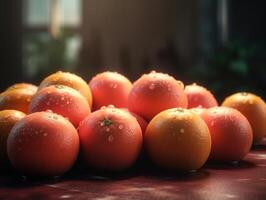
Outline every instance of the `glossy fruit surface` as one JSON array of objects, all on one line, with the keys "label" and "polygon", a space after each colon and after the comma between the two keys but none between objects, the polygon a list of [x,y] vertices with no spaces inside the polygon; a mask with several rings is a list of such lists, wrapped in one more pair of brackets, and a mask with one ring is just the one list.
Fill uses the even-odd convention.
[{"label": "glossy fruit surface", "polygon": [[199,115],[189,110],[177,108],[165,110],[154,117],[148,125],[145,135],[145,141],[146,149],[152,161],[161,167],[169,170],[186,171],[196,170],[203,166],[207,160],[211,149],[211,137],[208,128],[206,124]]},{"label": "glossy fruit surface", "polygon": [[10,109],[15,110],[22,111],[20,112],[28,113],[29,105],[33,96],[35,95],[35,92],[32,91],[27,89],[16,89],[12,90],[9,90],[1,93],[0,96],[0,110]]},{"label": "glossy fruit surface", "polygon": [[39,91],[40,90],[45,87],[52,85],[64,85],[72,88],[80,92],[87,100],[91,108],[93,103],[91,91],[87,83],[80,77],[75,74],[67,72],[66,72],[59,71],[55,73],[50,75],[44,79],[41,83],[39,87]]},{"label": "glossy fruit surface", "polygon": [[14,84],[7,88],[6,91],[20,89],[26,89],[32,91],[34,93],[36,93],[38,89],[39,88],[35,85],[28,83],[17,83],[15,84]]},{"label": "glossy fruit surface", "polygon": [[134,81],[133,87],[129,95],[129,107],[128,107],[130,111],[139,115],[143,117],[148,121],[149,121],[157,114],[162,111],[171,108],[180,107],[187,108],[187,98],[183,90],[184,86],[182,82],[181,82],[166,74],[154,72],[148,73],[150,74],[145,74],[139,78],[135,83]]},{"label": "glossy fruit surface", "polygon": [[252,130],[250,125],[248,121],[245,116],[235,109],[223,107],[216,107],[205,110],[201,115],[204,120],[208,126],[211,135],[212,141],[212,147],[210,156],[210,160],[216,162],[226,162],[239,161],[243,159],[249,151],[251,147],[252,143]]},{"label": "glossy fruit surface", "polygon": [[132,87],[132,83],[124,76],[118,73],[114,72],[103,72],[93,77],[89,83],[90,88],[91,88],[94,101],[94,110],[98,110],[99,109],[103,106],[113,105],[118,108],[128,107],[128,96],[130,91]]},{"label": "glossy fruit surface", "polygon": [[50,110],[55,113],[59,114],[69,119],[72,124],[77,128],[79,124],[90,112],[90,107],[86,99],[77,91],[69,87],[62,85],[52,85],[47,87],[46,87],[36,93],[36,94],[33,98],[29,107],[29,111],[30,113]]},{"label": "glossy fruit surface", "polygon": [[188,101],[188,108],[192,108],[200,106],[204,108],[208,108],[218,106],[217,100],[215,98],[211,92],[205,88],[201,86],[194,84],[190,85],[188,85],[186,86],[184,91],[187,97]]},{"label": "glossy fruit surface", "polygon": [[241,112],[248,120],[249,121],[253,131],[253,141],[254,143],[258,143],[262,141],[263,137],[265,137],[266,135],[266,105],[264,101],[258,96],[251,93],[241,92],[243,93],[237,93],[230,96],[226,98],[222,104],[222,106],[224,106],[234,108]]},{"label": "glossy fruit surface", "polygon": [[10,133],[7,142],[7,150],[9,158],[13,166],[20,172],[25,175],[32,176],[49,176],[49,177],[62,175],[70,169],[76,160],[79,150],[79,138],[76,130],[70,122],[63,117],[54,113],[44,112],[36,112],[25,117],[17,123],[15,124]]},{"label": "glossy fruit surface", "polygon": [[14,125],[23,118],[25,117],[25,114],[19,111],[15,110],[3,110],[1,111],[0,112],[0,169],[9,167],[8,166],[9,162],[7,154],[7,139],[10,132]]},{"label": "glossy fruit surface", "polygon": [[142,134],[141,129],[136,119],[126,111],[120,109],[107,107],[94,112],[87,117],[79,126],[79,133],[81,144],[81,152],[84,159],[87,164],[92,167],[96,169],[101,170],[116,171],[123,170],[129,167],[134,163],[138,156],[142,147]]}]

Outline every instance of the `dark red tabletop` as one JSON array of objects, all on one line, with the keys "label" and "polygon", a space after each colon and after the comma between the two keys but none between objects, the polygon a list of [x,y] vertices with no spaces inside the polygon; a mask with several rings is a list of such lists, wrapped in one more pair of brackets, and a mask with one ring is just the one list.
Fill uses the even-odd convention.
[{"label": "dark red tabletop", "polygon": [[0,199],[95,199],[100,200],[131,199],[144,200],[151,199],[166,200],[170,199],[193,200],[223,200],[227,199],[240,200],[266,200],[266,145],[261,145],[252,150],[242,162],[233,164],[219,165],[208,165],[197,172],[186,174],[176,174],[163,172],[152,165],[148,164],[139,164],[135,168],[120,174],[105,174],[82,169],[80,172],[76,169],[62,177],[51,180],[28,180],[12,173],[1,175],[0,180]]}]

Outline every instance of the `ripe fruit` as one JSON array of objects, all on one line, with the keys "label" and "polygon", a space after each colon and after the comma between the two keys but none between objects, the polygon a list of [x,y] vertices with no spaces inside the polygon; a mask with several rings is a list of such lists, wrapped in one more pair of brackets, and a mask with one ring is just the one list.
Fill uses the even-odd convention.
[{"label": "ripe fruit", "polygon": [[142,145],[142,134],[141,129],[138,123],[135,118],[125,111],[120,109],[107,107],[94,112],[87,117],[84,121],[82,121],[79,127],[79,133],[81,144],[81,152],[83,156],[85,161],[88,165],[98,169],[104,170],[115,171],[123,170],[129,167],[134,163],[138,156],[140,152]]},{"label": "ripe fruit", "polygon": [[162,111],[166,109],[177,107],[181,107],[186,108],[187,106],[187,98],[183,90],[184,84],[181,82],[166,74],[154,72],[148,73],[150,74],[145,74],[136,81],[133,85],[133,87],[129,95],[129,109],[130,111],[139,115],[143,117],[149,121],[157,114]]},{"label": "ripe fruit", "polygon": [[123,110],[127,111],[128,112],[134,117],[135,117],[135,118],[139,124],[141,128],[143,135],[145,134],[146,128],[148,124],[146,121],[147,120],[145,120],[140,116],[132,112],[128,111],[128,109],[124,108]]},{"label": "ripe fruit", "polygon": [[19,121],[26,116],[25,115],[25,114],[19,111],[13,110],[2,110],[4,111],[0,111],[0,168],[7,168],[9,163],[7,152],[6,147],[7,149],[7,139],[10,132],[13,126]]},{"label": "ripe fruit", "polygon": [[211,92],[205,88],[201,86],[194,84],[190,85],[187,85],[184,90],[185,94],[187,95],[188,103],[188,108],[192,108],[200,106],[204,108],[208,108],[218,106],[218,104],[215,98]]},{"label": "ripe fruit", "polygon": [[0,110],[10,109],[15,110],[22,111],[20,112],[28,113],[28,108],[32,98],[34,95],[36,93],[31,90],[27,89],[14,89],[12,90],[8,90],[0,94]]},{"label": "ripe fruit", "polygon": [[13,127],[7,141],[7,150],[10,161],[15,168],[23,174],[31,176],[49,176],[49,177],[61,175],[70,169],[76,160],[79,150],[79,138],[76,130],[70,122],[61,116],[54,113],[44,112],[38,112],[26,116]]},{"label": "ripe fruit", "polygon": [[6,89],[6,91],[14,90],[19,89],[26,89],[32,91],[34,93],[36,93],[38,88],[38,87],[32,84],[28,83],[18,83],[14,84]]},{"label": "ripe fruit", "polygon": [[203,166],[208,158],[211,148],[211,137],[206,123],[201,119],[199,115],[189,110],[178,108],[172,108],[164,111],[155,116],[148,125],[145,135],[145,143],[148,154],[153,162],[164,169],[186,171],[196,170]]},{"label": "ripe fruit", "polygon": [[205,110],[201,115],[204,120],[208,126],[211,135],[212,143],[210,158],[211,161],[220,162],[227,162],[238,161],[244,158],[249,151],[251,147],[252,143],[252,130],[250,125],[248,121],[240,112],[236,110],[231,108],[221,107],[216,107]]},{"label": "ripe fruit", "polygon": [[224,106],[234,108],[241,112],[248,120],[252,128],[253,132],[253,141],[254,143],[258,143],[262,140],[265,135],[266,137],[266,106],[264,101],[259,97],[253,94],[249,93],[241,92],[243,93],[237,93],[230,96],[226,98],[222,104],[222,106]]},{"label": "ripe fruit", "polygon": [[94,110],[100,109],[103,106],[113,105],[118,108],[127,107],[128,105],[128,95],[132,87],[132,84],[127,78],[120,74],[115,72],[103,72],[93,77],[89,83],[90,88],[91,88],[94,101]]},{"label": "ripe fruit", "polygon": [[69,87],[61,85],[52,85],[47,87],[46,87],[36,93],[32,100],[29,108],[29,112],[32,113],[34,112],[50,110],[65,117],[69,119],[72,124],[77,128],[79,124],[90,112],[90,107],[88,103],[84,97],[77,91]]},{"label": "ripe fruit", "polygon": [[87,100],[91,108],[92,106],[92,96],[91,91],[87,83],[80,77],[72,73],[59,71],[55,73],[50,75],[44,79],[41,83],[39,87],[39,91],[40,90],[45,87],[52,85],[64,85],[72,88],[80,92]]}]

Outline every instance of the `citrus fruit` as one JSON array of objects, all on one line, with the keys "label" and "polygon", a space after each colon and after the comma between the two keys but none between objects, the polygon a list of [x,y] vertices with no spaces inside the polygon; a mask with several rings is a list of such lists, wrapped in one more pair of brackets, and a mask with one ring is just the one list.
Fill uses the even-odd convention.
[{"label": "citrus fruit", "polygon": [[92,92],[94,103],[94,110],[100,109],[103,106],[113,105],[118,108],[127,107],[128,105],[128,95],[132,87],[132,83],[124,76],[118,73],[114,72],[104,72],[99,74],[98,74],[91,79],[89,83]]},{"label": "citrus fruit", "polygon": [[194,84],[190,85],[187,85],[184,90],[188,100],[188,108],[192,108],[200,106],[206,108],[208,108],[218,106],[218,104],[215,98],[211,92],[205,88],[201,86]]},{"label": "citrus fruit", "polygon": [[211,137],[207,125],[198,114],[186,109],[176,108],[172,108],[164,111],[155,116],[148,125],[145,135],[145,146],[149,156],[153,162],[162,168],[170,170],[185,171],[197,170],[202,167],[207,160],[211,149]]},{"label": "citrus fruit", "polygon": [[166,74],[154,72],[150,72],[152,73],[142,75],[138,80],[134,82],[133,87],[129,95],[129,107],[128,107],[130,111],[139,115],[143,117],[148,121],[149,121],[157,114],[162,111],[171,108],[180,107],[187,108],[187,98],[183,90],[184,84],[181,82]]},{"label": "citrus fruit", "polygon": [[208,126],[211,136],[212,141],[212,145],[210,157],[210,161],[217,162],[228,162],[239,161],[243,159],[249,151],[251,147],[252,143],[252,130],[250,125],[248,121],[245,116],[235,109],[231,108],[221,107],[212,107],[214,108],[207,109],[201,113],[201,116]]},{"label": "citrus fruit", "polygon": [[118,171],[123,170],[131,166],[136,160],[141,150],[142,146],[142,134],[141,129],[136,119],[131,115],[127,112],[121,109],[106,107],[108,108],[103,108],[94,112],[88,116],[81,123],[79,127],[79,133],[81,144],[81,152],[84,159],[88,166],[92,167],[99,170]]},{"label": "citrus fruit", "polygon": [[36,112],[28,115],[18,122],[12,129],[8,137],[7,144],[7,150],[9,158],[14,168],[23,174],[29,176],[46,176],[50,177],[62,175],[70,169],[76,160],[79,152],[79,138],[76,130],[70,122],[63,117],[54,113],[44,112]]},{"label": "citrus fruit", "polygon": [[253,132],[253,142],[256,143],[260,143],[264,136],[266,136],[266,107],[265,103],[260,97],[255,95],[255,94],[250,93],[242,92],[241,93],[237,93],[230,96],[226,98],[222,104],[222,106],[224,106],[234,108],[241,112],[248,120],[252,128]]}]

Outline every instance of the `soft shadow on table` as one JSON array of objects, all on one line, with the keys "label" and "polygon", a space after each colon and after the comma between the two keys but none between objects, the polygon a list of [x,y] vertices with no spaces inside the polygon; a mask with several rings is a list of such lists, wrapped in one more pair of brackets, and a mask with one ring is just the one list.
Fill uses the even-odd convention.
[{"label": "soft shadow on table", "polygon": [[247,169],[257,167],[255,166],[257,165],[252,162],[243,160],[243,161],[227,163],[209,163],[206,165],[206,169],[210,169],[223,170],[236,170]]},{"label": "soft shadow on table", "polygon": [[63,178],[67,180],[78,180],[101,181],[115,181],[124,180],[137,177],[146,177],[150,179],[163,180],[172,180],[187,181],[191,181],[203,179],[209,177],[209,173],[206,169],[201,169],[197,171],[178,173],[173,171],[169,171],[162,169],[158,167],[154,164],[149,161],[143,161],[137,162],[134,166],[126,170],[119,172],[115,172],[101,171],[86,167],[82,166],[75,166],[70,172],[66,174]]},{"label": "soft shadow on table", "polygon": [[251,150],[256,152],[256,151],[260,152],[261,151],[266,151],[266,144],[260,144],[253,146],[251,149]]}]

